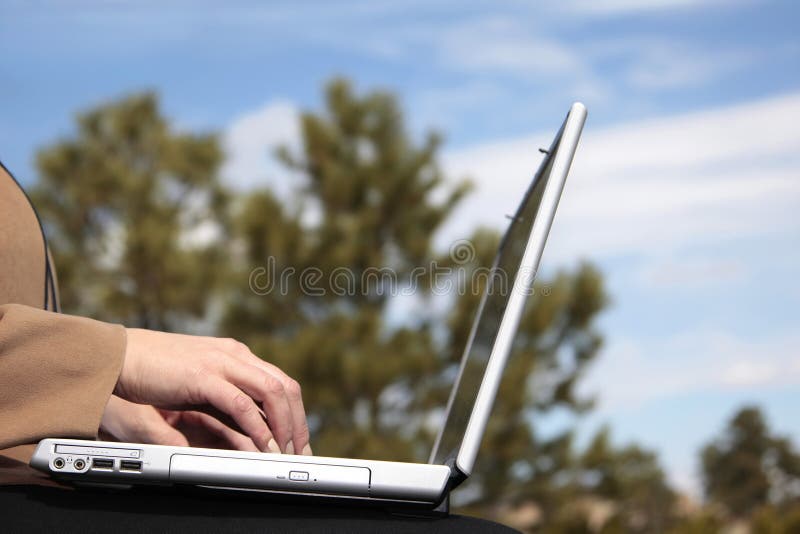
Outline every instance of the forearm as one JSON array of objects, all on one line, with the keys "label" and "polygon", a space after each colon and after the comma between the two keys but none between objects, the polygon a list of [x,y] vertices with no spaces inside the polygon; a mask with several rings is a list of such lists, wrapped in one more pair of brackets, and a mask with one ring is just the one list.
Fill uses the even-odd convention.
[{"label": "forearm", "polygon": [[83,318],[54,313],[16,304],[0,305],[0,449],[23,443],[35,442],[44,437],[80,437],[91,438],[96,436],[104,409],[119,377],[125,355],[126,335],[124,327]]}]

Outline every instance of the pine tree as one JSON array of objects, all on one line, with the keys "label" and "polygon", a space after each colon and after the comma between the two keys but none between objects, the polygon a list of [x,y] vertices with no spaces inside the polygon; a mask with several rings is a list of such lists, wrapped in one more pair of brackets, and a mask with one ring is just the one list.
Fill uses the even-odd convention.
[{"label": "pine tree", "polygon": [[615,448],[611,442],[609,428],[601,428],[579,459],[575,482],[580,493],[608,500],[615,504],[615,513],[608,523],[618,523],[623,532],[665,532],[675,521],[675,495],[668,486],[665,474],[659,465],[654,453],[634,444],[622,447]]},{"label": "pine tree", "polygon": [[80,114],[76,134],[38,152],[39,181],[31,195],[42,217],[57,264],[64,310],[136,326],[163,330],[205,316],[209,289],[214,284],[220,257],[218,242],[224,219],[225,196],[217,176],[223,156],[215,136],[173,132],[162,115],[155,95],[150,93],[133,96]]},{"label": "pine tree", "polygon": [[779,505],[797,501],[800,496],[800,457],[788,439],[773,435],[769,429],[761,411],[756,406],[745,406],[734,415],[721,435],[703,448],[701,455],[702,473],[706,498],[724,506],[732,516],[747,517],[758,507],[770,504]]},{"label": "pine tree", "polygon": [[[403,411],[419,378],[436,370],[434,339],[429,325],[391,327],[387,323],[386,308],[391,296],[411,282],[412,270],[431,259],[431,237],[470,186],[464,181],[447,188],[435,157],[441,139],[432,133],[417,145],[408,137],[400,110],[392,94],[377,91],[359,98],[345,80],[335,80],[327,86],[325,112],[302,114],[302,154],[293,154],[284,148],[277,154],[289,169],[305,177],[301,194],[290,202],[281,203],[268,190],[251,193],[233,225],[244,249],[243,268],[232,292],[221,331],[240,338],[309,387],[303,389],[316,449],[330,455],[349,455],[408,460],[429,452],[415,449],[412,429]],[[314,214],[314,222],[304,221],[309,211]],[[442,200],[433,200],[441,192]]]}]

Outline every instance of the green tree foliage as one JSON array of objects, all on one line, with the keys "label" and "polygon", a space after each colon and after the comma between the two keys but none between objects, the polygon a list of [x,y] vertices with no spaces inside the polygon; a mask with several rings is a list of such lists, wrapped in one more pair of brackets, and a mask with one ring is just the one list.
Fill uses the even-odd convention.
[{"label": "green tree foliage", "polygon": [[726,524],[719,514],[711,510],[701,510],[689,516],[681,519],[674,527],[669,530],[670,534],[715,534],[724,531]]},{"label": "green tree foliage", "polygon": [[[654,453],[633,444],[620,447],[613,445],[610,430],[604,427],[600,429],[584,450],[577,450],[570,437],[558,442],[556,446],[561,463],[538,489],[536,502],[540,505],[541,515],[535,523],[514,525],[520,528],[548,533],[637,533],[666,532],[683,523],[676,507],[676,496],[667,484],[665,475]],[[513,520],[514,514],[502,514],[502,507],[498,517]]]},{"label": "green tree foliage", "polygon": [[[327,87],[325,112],[302,114],[302,152],[296,155],[283,148],[278,155],[288,169],[304,176],[303,189],[288,207],[267,191],[254,192],[246,199],[233,224],[243,249],[242,268],[233,289],[222,325],[223,333],[238,337],[307,386],[304,392],[316,449],[330,455],[359,455],[388,459],[416,457],[408,418],[399,416],[420,376],[433,372],[436,352],[429,326],[387,328],[385,310],[391,296],[410,282],[413,268],[430,260],[431,237],[469,188],[466,181],[447,188],[435,158],[440,139],[433,133],[418,145],[409,139],[394,97],[378,91],[359,98],[344,80],[336,80]],[[441,200],[434,200],[434,193],[442,193]],[[311,212],[314,220],[304,220]]]},{"label": "green tree foliage", "polygon": [[655,454],[636,445],[614,448],[611,443],[609,430],[605,427],[597,434],[579,460],[576,480],[582,493],[605,499],[615,504],[614,515],[608,525],[618,524],[623,532],[664,532],[674,519],[675,495],[666,482],[665,474],[659,465]]},{"label": "green tree foliage", "polygon": [[753,515],[751,523],[751,529],[753,534],[792,534],[800,532],[800,504],[795,502],[793,505],[767,506],[758,509]]},{"label": "green tree foliage", "polygon": [[203,238],[197,243],[201,229],[212,235],[221,230],[225,197],[217,177],[223,156],[215,136],[173,132],[160,112],[155,94],[140,94],[80,114],[76,134],[38,152],[37,160],[40,181],[31,195],[44,221],[57,262],[64,310],[153,329],[176,328],[180,319],[203,317],[219,260],[218,244]]},{"label": "green tree foliage", "polygon": [[800,456],[793,449],[789,440],[772,434],[760,410],[752,405],[737,412],[729,422],[722,435],[704,447],[701,454],[702,470],[705,494],[708,499],[725,507],[730,514],[736,517],[748,517],[755,509],[769,504],[782,505],[796,501],[800,493]]}]

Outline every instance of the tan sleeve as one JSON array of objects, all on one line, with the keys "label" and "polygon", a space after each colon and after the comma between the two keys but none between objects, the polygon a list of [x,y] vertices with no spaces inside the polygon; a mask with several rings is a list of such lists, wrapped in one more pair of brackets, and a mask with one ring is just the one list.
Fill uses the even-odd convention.
[{"label": "tan sleeve", "polygon": [[0,449],[24,443],[32,443],[46,437],[71,437],[92,438],[96,437],[104,408],[115,386],[123,364],[126,344],[126,335],[124,327],[84,318],[50,312],[18,304],[0,305]]}]

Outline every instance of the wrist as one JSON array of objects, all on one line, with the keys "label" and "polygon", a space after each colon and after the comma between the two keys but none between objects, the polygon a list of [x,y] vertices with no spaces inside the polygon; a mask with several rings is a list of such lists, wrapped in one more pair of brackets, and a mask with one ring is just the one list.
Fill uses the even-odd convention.
[{"label": "wrist", "polygon": [[123,359],[116,385],[113,391],[113,394],[124,399],[133,400],[135,393],[130,386],[134,381],[130,378],[137,375],[135,370],[137,358],[135,354],[136,346],[136,329],[128,328],[124,328],[125,334],[125,349],[123,353]]}]

